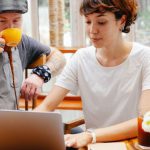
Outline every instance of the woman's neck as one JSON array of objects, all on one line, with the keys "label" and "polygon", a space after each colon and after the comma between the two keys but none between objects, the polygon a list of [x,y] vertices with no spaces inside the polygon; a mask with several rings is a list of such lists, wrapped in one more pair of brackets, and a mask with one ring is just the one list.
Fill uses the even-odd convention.
[{"label": "woman's neck", "polygon": [[132,43],[128,42],[121,42],[123,43],[115,44],[111,44],[111,46],[110,46],[99,48],[96,49],[96,57],[99,63],[104,66],[106,67],[110,67],[115,66],[120,64],[127,59],[127,58],[131,51],[132,47]]}]

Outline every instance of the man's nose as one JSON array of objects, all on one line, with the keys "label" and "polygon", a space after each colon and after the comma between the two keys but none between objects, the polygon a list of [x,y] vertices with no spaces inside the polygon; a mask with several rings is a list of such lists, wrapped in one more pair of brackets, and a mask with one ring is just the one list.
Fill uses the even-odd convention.
[{"label": "man's nose", "polygon": [[7,27],[8,28],[14,28],[14,26],[13,22],[8,22]]}]

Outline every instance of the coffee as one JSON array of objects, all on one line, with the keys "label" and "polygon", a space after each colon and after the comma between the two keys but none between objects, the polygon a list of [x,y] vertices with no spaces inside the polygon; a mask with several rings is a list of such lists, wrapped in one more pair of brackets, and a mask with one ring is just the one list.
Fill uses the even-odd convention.
[{"label": "coffee", "polygon": [[142,125],[143,119],[144,118],[140,117],[138,119],[138,141],[139,145],[147,147],[150,147],[150,132],[147,132],[143,130]]}]

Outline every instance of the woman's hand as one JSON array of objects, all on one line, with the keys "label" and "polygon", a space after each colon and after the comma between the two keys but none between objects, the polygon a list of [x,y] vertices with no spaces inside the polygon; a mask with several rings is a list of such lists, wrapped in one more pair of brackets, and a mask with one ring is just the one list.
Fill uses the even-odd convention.
[{"label": "woman's hand", "polygon": [[77,148],[85,147],[86,146],[92,142],[92,135],[91,134],[87,132],[82,132],[84,133],[74,134],[66,134],[65,137],[65,143],[66,147],[70,147]]},{"label": "woman's hand", "polygon": [[24,100],[36,100],[41,90],[41,88],[44,82],[42,78],[41,78],[37,75],[35,74],[33,74],[25,80],[22,85],[21,91],[21,95],[26,99]]}]

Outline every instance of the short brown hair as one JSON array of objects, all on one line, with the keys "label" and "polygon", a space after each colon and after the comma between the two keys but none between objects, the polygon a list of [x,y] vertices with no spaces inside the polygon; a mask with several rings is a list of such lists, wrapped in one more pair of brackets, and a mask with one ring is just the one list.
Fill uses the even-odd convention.
[{"label": "short brown hair", "polygon": [[108,11],[114,13],[117,20],[121,19],[121,18],[124,14],[126,17],[126,22],[123,30],[121,31],[126,33],[130,32],[130,27],[135,21],[137,17],[138,5],[136,0],[83,0],[82,4],[81,2],[80,13],[82,15],[86,15],[94,13],[104,13]]}]

